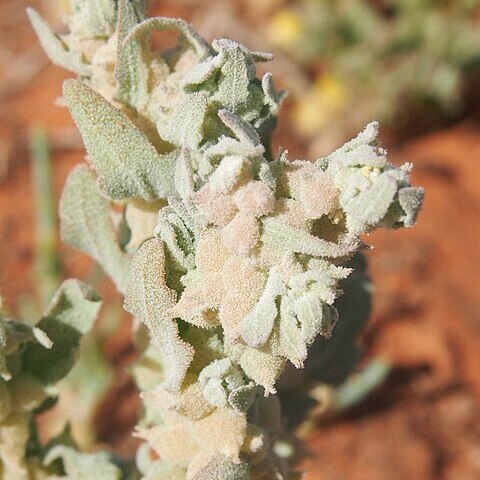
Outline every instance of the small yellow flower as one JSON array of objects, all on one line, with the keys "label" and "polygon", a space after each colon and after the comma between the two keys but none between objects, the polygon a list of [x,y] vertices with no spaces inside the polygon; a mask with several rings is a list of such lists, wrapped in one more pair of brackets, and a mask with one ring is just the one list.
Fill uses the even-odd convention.
[{"label": "small yellow flower", "polygon": [[344,110],[347,103],[347,92],[345,87],[339,78],[328,72],[320,75],[314,80],[311,87],[307,93],[299,99],[293,110],[293,119],[297,129],[300,133],[306,136],[313,136],[321,130]]},{"label": "small yellow flower", "polygon": [[268,25],[267,34],[270,39],[274,44],[287,49],[299,39],[302,28],[301,20],[299,16],[295,11],[287,9],[281,9],[272,16]]}]

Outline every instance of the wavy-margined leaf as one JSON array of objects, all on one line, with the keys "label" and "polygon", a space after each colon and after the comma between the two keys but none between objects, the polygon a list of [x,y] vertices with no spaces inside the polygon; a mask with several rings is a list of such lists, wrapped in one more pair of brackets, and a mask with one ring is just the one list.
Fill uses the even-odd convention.
[{"label": "wavy-margined leaf", "polygon": [[204,93],[195,93],[187,95],[183,95],[173,107],[168,121],[164,123],[160,122],[156,125],[160,136],[165,140],[172,143],[177,146],[189,148],[194,150],[198,148],[204,137],[203,127],[207,113],[208,101],[208,96]]},{"label": "wavy-margined leaf", "polygon": [[8,359],[9,355],[15,355],[24,349],[25,345],[29,343],[34,337],[32,329],[29,325],[20,322],[5,318],[0,315],[0,376],[3,380],[8,381],[12,378],[12,373],[10,370],[11,365]]},{"label": "wavy-margined leaf", "polygon": [[79,165],[71,172],[67,180],[60,202],[59,208],[61,235],[63,241],[89,255],[97,261],[114,281],[120,292],[124,291],[128,282],[129,264],[129,256],[119,248],[117,235],[110,216],[110,206],[108,200],[101,195],[96,184],[95,177],[86,165]]},{"label": "wavy-margined leaf", "polygon": [[144,38],[151,34],[154,31],[164,31],[168,30],[180,32],[186,40],[192,47],[201,59],[208,55],[211,51],[210,45],[204,40],[200,36],[188,23],[183,20],[178,18],[158,17],[154,17],[146,20],[136,26],[130,32],[124,43],[127,44],[135,39]]},{"label": "wavy-margined leaf", "polygon": [[82,61],[81,52],[72,50],[65,43],[58,35],[54,33],[49,25],[37,11],[29,7],[27,13],[31,23],[38,37],[43,48],[50,59],[54,64],[73,72],[82,76],[90,76],[90,66]]},{"label": "wavy-margined leaf", "polygon": [[339,384],[346,380],[347,376],[352,372],[361,356],[361,347],[358,341],[358,337],[369,316],[371,308],[371,284],[366,271],[366,262],[362,254],[357,253],[347,265],[354,269],[350,276],[342,281],[340,286],[344,294],[336,300],[335,306],[338,311],[338,321],[332,336],[328,339],[319,335],[310,348],[308,357],[305,363],[305,368],[310,375],[317,380],[331,384]]},{"label": "wavy-margined leaf", "polygon": [[163,243],[160,239],[154,238],[144,242],[133,258],[130,283],[125,298],[125,308],[147,326],[151,335],[152,341],[160,350],[165,357],[166,375],[164,386],[171,390],[179,390],[194,354],[193,347],[180,338],[177,324],[171,316],[170,312],[176,301],[176,292],[166,285],[165,274],[165,255]]},{"label": "wavy-margined leaf", "polygon": [[303,230],[291,226],[273,217],[269,217],[263,220],[263,229],[262,240],[273,248],[288,252],[301,253],[319,257],[334,258],[339,258],[348,256],[354,253],[359,245],[358,239],[354,236],[346,238],[340,243],[329,242],[314,236]]},{"label": "wavy-margined leaf", "polygon": [[57,445],[48,452],[44,460],[45,465],[49,465],[59,459],[61,460],[68,480],[120,480],[122,476],[121,470],[110,461],[108,454],[102,452],[94,453],[81,453],[69,447],[61,445]]},{"label": "wavy-margined leaf", "polygon": [[390,176],[388,172],[383,172],[379,177],[375,178],[370,186],[366,190],[361,192],[354,196],[340,196],[340,203],[347,215],[346,219],[349,230],[355,233],[361,233],[378,224],[384,217],[393,201],[398,189],[396,180]]},{"label": "wavy-margined leaf", "polygon": [[276,270],[272,268],[269,275],[265,288],[257,304],[250,314],[243,319],[240,325],[240,329],[242,337],[249,347],[254,348],[264,344],[268,339],[274,326],[274,322],[278,315],[277,298],[286,292],[285,286]]},{"label": "wavy-margined leaf", "polygon": [[218,116],[222,121],[234,134],[240,142],[246,145],[253,147],[259,147],[261,143],[260,139],[257,133],[253,127],[238,116],[226,109],[223,109],[218,112]]},{"label": "wavy-margined leaf", "polygon": [[149,141],[145,134],[123,113],[85,84],[76,80],[67,80],[64,84],[64,98],[81,133],[90,159],[99,176],[99,184],[102,191],[110,198],[117,199],[140,197],[146,200],[153,200],[175,194],[174,172],[178,151],[161,155]]},{"label": "wavy-margined leaf", "polygon": [[290,298],[283,296],[280,305],[280,312],[279,321],[275,333],[278,339],[275,343],[279,346],[275,349],[275,353],[283,355],[298,368],[303,367],[303,363],[307,357],[307,345],[302,333],[296,314],[293,303]]},{"label": "wavy-margined leaf", "polygon": [[210,404],[219,407],[225,407],[229,398],[230,393],[236,390],[240,387],[244,386],[244,378],[240,369],[233,364],[229,358],[224,358],[219,360],[215,360],[203,369],[199,376],[199,382],[201,386],[203,394]]},{"label": "wavy-margined leaf", "polygon": [[116,76],[118,83],[118,88],[115,98],[125,104],[138,109],[144,107],[148,99],[148,79],[149,73],[148,68],[143,58],[141,41],[133,39],[124,45],[124,41],[132,29],[144,19],[143,7],[129,0],[119,0],[118,26],[117,28],[118,34],[118,48],[117,53]]},{"label": "wavy-margined leaf", "polygon": [[85,23],[89,31],[92,36],[108,36],[112,34],[115,28],[117,12],[116,0],[83,0],[83,9],[82,14],[85,18]]},{"label": "wavy-margined leaf", "polygon": [[23,354],[23,362],[25,370],[34,375],[46,384],[55,383],[67,374],[76,360],[81,337],[91,329],[96,318],[102,302],[96,293],[87,285],[77,280],[66,280],[56,293],[44,315],[36,327],[46,334],[52,343],[50,349],[38,343],[29,343]]},{"label": "wavy-margined leaf", "polygon": [[416,220],[417,215],[421,207],[423,201],[424,195],[424,189],[417,187],[407,187],[399,190],[399,202],[401,206],[405,213],[405,217],[403,220],[405,226],[410,227],[414,225]]},{"label": "wavy-margined leaf", "polygon": [[219,102],[227,108],[235,110],[239,106],[245,103],[249,94],[249,83],[255,77],[255,72],[252,59],[244,47],[236,42],[226,39],[221,39],[213,41],[213,47],[223,56],[223,60],[220,70],[220,74],[218,80],[218,90],[214,96]]}]

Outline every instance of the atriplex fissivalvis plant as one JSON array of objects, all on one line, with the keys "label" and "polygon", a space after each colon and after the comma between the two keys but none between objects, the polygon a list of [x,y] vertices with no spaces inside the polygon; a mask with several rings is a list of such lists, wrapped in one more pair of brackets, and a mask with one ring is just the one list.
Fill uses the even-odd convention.
[{"label": "atriplex fissivalvis plant", "polygon": [[[60,201],[61,233],[64,241],[90,255],[99,262],[125,296],[125,308],[136,318],[135,339],[141,354],[132,371],[142,394],[144,414],[135,434],[144,441],[137,454],[137,467],[144,480],[274,480],[294,478],[287,465],[274,451],[281,430],[280,411],[275,385],[288,362],[301,369],[307,358],[307,349],[318,336],[334,337],[338,313],[333,303],[341,293],[340,285],[353,271],[349,266],[359,262],[360,235],[381,227],[413,226],[424,192],[409,185],[409,164],[396,169],[376,143],[377,125],[372,122],[360,135],[330,155],[315,162],[288,159],[286,151],[273,158],[269,142],[283,94],[274,87],[270,73],[258,80],[255,63],[271,60],[270,54],[252,51],[232,40],[218,39],[209,44],[181,19],[144,17],[145,4],[139,0],[72,0],[68,34],[57,36],[35,10],[27,11],[46,53],[57,64],[77,74],[80,80],[66,80],[62,96],[81,132],[88,153],[88,163],[73,168]],[[154,31],[174,30],[181,35],[174,49],[162,53],[151,50],[149,36]],[[122,206],[122,216],[111,208]],[[89,478],[98,478],[94,467]]]}]

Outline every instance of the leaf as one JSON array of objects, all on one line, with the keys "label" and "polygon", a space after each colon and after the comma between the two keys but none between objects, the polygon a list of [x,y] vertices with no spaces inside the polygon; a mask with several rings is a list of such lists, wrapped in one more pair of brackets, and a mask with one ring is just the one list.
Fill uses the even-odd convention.
[{"label": "leaf", "polygon": [[273,77],[271,73],[267,72],[262,78],[262,89],[265,96],[265,100],[266,104],[270,107],[271,113],[275,115],[278,112],[281,102],[286,98],[287,94],[285,91],[277,91],[273,83]]},{"label": "leaf", "polygon": [[194,476],[192,480],[250,480],[250,469],[247,462],[243,461],[239,463],[235,463],[223,456],[216,456],[202,469]]},{"label": "leaf", "polygon": [[77,280],[66,280],[56,293],[44,315],[36,326],[46,334],[53,344],[49,350],[39,343],[29,343],[23,354],[23,359],[25,370],[34,375],[47,385],[55,383],[65,376],[71,369],[77,357],[81,337],[91,329],[100,309],[102,302],[95,292],[87,285]]},{"label": "leaf", "polygon": [[178,391],[181,386],[187,370],[193,358],[194,352],[193,347],[180,338],[177,324],[171,316],[169,312],[175,304],[176,298],[176,292],[168,287],[165,280],[165,255],[163,243],[160,239],[154,238],[144,242],[135,255],[132,262],[131,279],[125,298],[125,309],[131,313],[146,325],[151,335],[152,341],[160,350],[165,357],[166,375],[164,385],[167,389]]},{"label": "leaf", "polygon": [[303,368],[303,363],[307,356],[307,347],[305,339],[304,339],[295,314],[293,302],[287,297],[282,297],[280,305],[280,317],[278,325],[279,348],[281,354],[291,361],[296,368]]},{"label": "leaf", "polygon": [[240,331],[243,339],[249,347],[255,348],[266,343],[272,331],[275,320],[278,314],[277,302],[277,297],[287,292],[286,289],[280,277],[275,268],[271,268],[265,288],[255,308],[244,318],[240,324]]},{"label": "leaf", "polygon": [[244,413],[248,411],[254,400],[256,395],[257,387],[252,381],[250,384],[238,387],[231,392],[228,397],[228,402],[236,412],[240,413]]},{"label": "leaf", "polygon": [[39,13],[32,8],[28,7],[26,11],[30,21],[36,33],[43,48],[50,59],[54,64],[73,72],[82,76],[90,76],[90,66],[82,61],[81,53],[76,51],[72,51],[58,35],[54,33],[48,24]]},{"label": "leaf", "polygon": [[336,325],[332,338],[318,337],[310,348],[308,357],[305,363],[305,368],[310,376],[322,382],[336,385],[344,382],[355,367],[361,356],[361,348],[358,341],[358,337],[369,317],[371,306],[371,293],[372,287],[366,272],[366,263],[362,254],[357,253],[347,265],[354,268],[353,273],[341,283],[341,288],[345,293],[337,299],[335,303],[339,319]]},{"label": "leaf", "polygon": [[159,122],[157,125],[158,132],[162,139],[174,144],[179,147],[185,147],[194,150],[198,148],[204,137],[203,126],[206,117],[208,104],[208,96],[204,93],[194,93],[187,95],[183,95],[177,103],[173,106],[168,123]]},{"label": "leaf", "polygon": [[107,37],[111,35],[115,29],[116,13],[116,2],[113,0],[84,0],[84,9],[82,13],[86,18],[85,23],[92,36],[102,36]]},{"label": "leaf", "polygon": [[287,251],[297,253],[302,253],[318,257],[335,258],[339,258],[351,255],[358,247],[359,243],[355,236],[347,237],[341,242],[337,243],[329,242],[314,236],[303,230],[295,228],[273,217],[268,217],[263,220],[263,228],[262,241],[281,251]]},{"label": "leaf", "polygon": [[277,393],[274,387],[276,381],[284,370],[285,363],[285,359],[278,355],[268,353],[242,345],[235,346],[235,354],[238,358],[238,362],[247,376],[251,379],[258,385],[264,387],[266,394]]},{"label": "leaf", "polygon": [[0,315],[0,376],[6,381],[11,380],[12,376],[10,369],[11,366],[8,357],[16,355],[24,350],[25,345],[29,343],[34,338],[31,326],[20,322],[5,318]]},{"label": "leaf", "polygon": [[315,165],[319,166],[323,169],[331,162],[341,158],[345,154],[354,150],[364,145],[370,145],[374,146],[378,135],[379,126],[378,122],[372,122],[367,125],[363,131],[359,133],[356,137],[342,146],[326,157],[318,159],[315,163]]},{"label": "leaf", "polygon": [[136,38],[145,37],[151,34],[152,31],[160,31],[169,30],[176,31],[182,34],[187,41],[192,47],[200,58],[201,60],[208,55],[211,51],[209,44],[204,40],[200,36],[188,23],[181,19],[164,17],[157,17],[147,19],[133,28],[123,44],[127,44]]},{"label": "leaf", "polygon": [[249,95],[249,83],[254,77],[251,66],[249,65],[246,53],[240,44],[231,40],[223,39],[218,40],[214,40],[213,45],[215,49],[223,54],[223,61],[220,70],[220,75],[217,80],[218,88],[215,97],[220,103],[228,109],[234,111],[241,105],[245,103]]},{"label": "leaf", "polygon": [[181,85],[186,92],[194,92],[197,87],[210,80],[223,63],[223,56],[221,53],[212,57],[208,57],[206,60],[195,65],[184,75],[181,81]]},{"label": "leaf", "polygon": [[143,108],[146,104],[148,100],[148,78],[149,72],[143,58],[142,44],[139,40],[133,39],[127,43],[123,43],[131,30],[144,19],[144,13],[142,7],[129,0],[119,0],[118,28],[118,42],[117,61],[115,73],[118,83],[118,89],[115,96],[115,99],[122,102],[127,105],[137,109]]},{"label": "leaf", "polygon": [[68,178],[59,205],[60,226],[62,241],[84,252],[96,260],[113,280],[120,292],[124,291],[128,282],[129,266],[129,256],[121,250],[118,243],[117,235],[110,217],[110,206],[108,200],[100,195],[93,174],[86,165],[79,165],[73,169]]},{"label": "leaf", "polygon": [[242,374],[238,367],[234,366],[229,358],[224,358],[219,360],[215,360],[203,369],[200,373],[198,381],[202,389],[203,394],[210,404],[220,408],[226,406],[230,394],[237,389],[244,386],[244,379]]},{"label": "leaf", "polygon": [[182,151],[178,158],[175,168],[175,189],[184,202],[187,202],[191,200],[194,193],[195,187],[192,166],[189,153],[186,149],[182,149]]},{"label": "leaf", "polygon": [[260,139],[257,133],[253,127],[236,115],[228,110],[223,109],[218,112],[218,115],[222,121],[234,134],[240,142],[252,147],[259,147],[261,143]]},{"label": "leaf", "polygon": [[178,263],[181,268],[185,270],[192,270],[195,266],[195,260],[196,240],[197,232],[194,219],[195,212],[191,206],[174,199],[170,199],[170,204],[159,211],[158,222],[154,234],[164,241],[169,252]]},{"label": "leaf", "polygon": [[392,203],[397,192],[397,182],[389,175],[388,171],[375,178],[369,188],[352,197],[344,195],[340,195],[340,203],[347,215],[347,226],[349,230],[354,233],[362,233],[375,226],[380,222],[387,213],[389,208]]},{"label": "leaf", "polygon": [[399,202],[401,206],[405,213],[405,217],[403,221],[406,227],[410,227],[414,225],[419,211],[422,205],[424,196],[424,189],[416,187],[408,187],[400,189],[399,194]]},{"label": "leaf", "polygon": [[123,477],[121,470],[111,462],[108,455],[102,452],[96,453],[81,453],[69,447],[61,445],[57,445],[48,452],[44,460],[44,465],[49,465],[58,459],[62,460],[66,475],[67,480],[119,480]]},{"label": "leaf", "polygon": [[66,80],[64,84],[64,98],[81,133],[90,159],[98,174],[100,188],[109,198],[118,199],[140,197],[146,200],[153,200],[175,194],[174,181],[174,170],[178,151],[160,155],[142,131],[132,123],[130,119],[87,85],[77,80]]}]

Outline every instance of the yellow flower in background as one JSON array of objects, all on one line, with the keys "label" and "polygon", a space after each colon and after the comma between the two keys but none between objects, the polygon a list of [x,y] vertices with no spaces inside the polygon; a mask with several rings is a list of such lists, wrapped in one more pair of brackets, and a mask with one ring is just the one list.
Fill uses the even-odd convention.
[{"label": "yellow flower in background", "polygon": [[293,121],[299,133],[306,136],[313,136],[336,118],[344,109],[347,103],[347,92],[344,84],[339,78],[330,72],[325,72],[316,77],[306,94],[298,98],[292,113]]},{"label": "yellow flower in background", "polygon": [[271,42],[279,46],[287,49],[299,39],[302,29],[302,24],[298,13],[290,9],[281,9],[271,17],[267,29],[267,34]]}]

